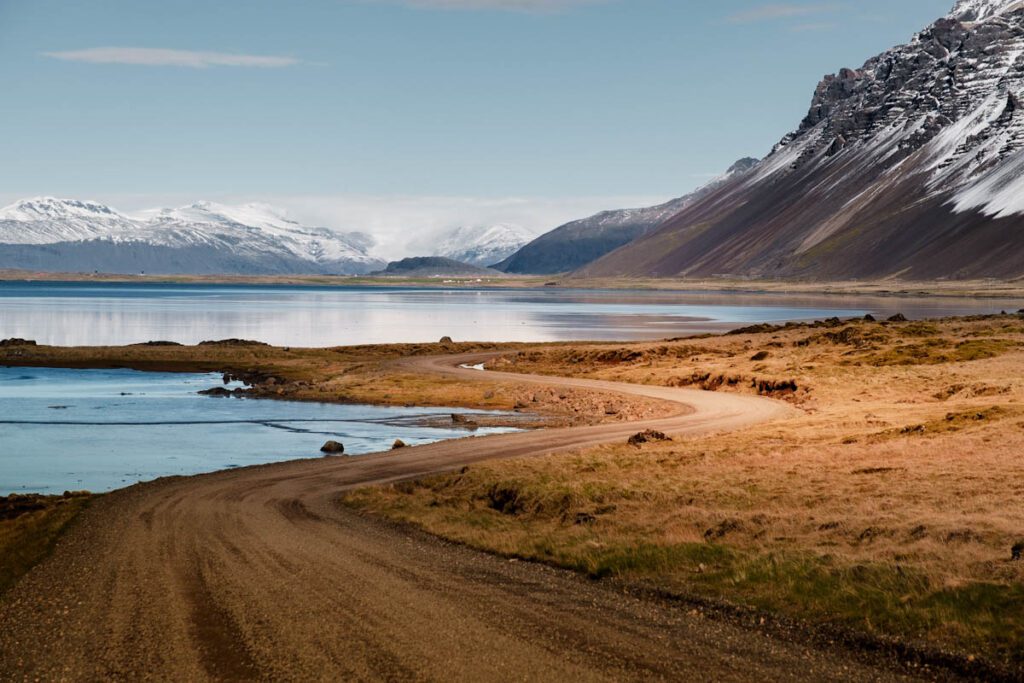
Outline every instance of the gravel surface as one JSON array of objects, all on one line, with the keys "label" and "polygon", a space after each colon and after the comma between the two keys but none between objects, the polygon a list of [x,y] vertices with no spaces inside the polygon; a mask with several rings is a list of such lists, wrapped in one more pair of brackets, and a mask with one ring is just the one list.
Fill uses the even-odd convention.
[{"label": "gravel surface", "polygon": [[[760,398],[579,380],[498,375],[502,379],[618,392],[680,402],[677,416],[638,423],[536,431],[443,443],[374,456],[311,460],[153,482],[118,491],[97,500],[63,538],[52,556],[27,575],[0,603],[0,679],[5,680],[603,680],[896,680],[903,674],[844,651],[826,651],[698,614],[679,604],[632,596],[613,585],[530,563],[508,561],[352,513],[338,505],[337,498],[348,488],[442,472],[490,458],[541,454],[622,439],[648,427],[679,437],[737,428],[785,415],[790,407]],[[488,380],[497,374],[451,368],[463,358],[416,359],[417,368]]]}]

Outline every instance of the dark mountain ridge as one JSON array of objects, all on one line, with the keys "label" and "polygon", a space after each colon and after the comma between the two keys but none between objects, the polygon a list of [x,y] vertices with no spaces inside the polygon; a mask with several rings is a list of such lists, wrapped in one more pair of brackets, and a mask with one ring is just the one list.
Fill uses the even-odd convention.
[{"label": "dark mountain ridge", "polygon": [[1014,0],[962,0],[953,11],[903,45],[870,60],[861,69],[845,69],[818,84],[807,117],[752,172],[729,181],[687,207],[650,234],[578,271],[582,276],[703,277],[726,275],[747,277],[833,279],[898,277],[935,279],[1024,276],[1024,23],[1024,3]]},{"label": "dark mountain ridge", "polygon": [[527,244],[514,254],[494,267],[505,272],[517,274],[552,274],[568,272],[580,268],[652,231],[665,221],[727,181],[746,172],[757,163],[757,159],[747,158],[735,163],[725,174],[692,193],[653,207],[607,211],[563,225]]}]

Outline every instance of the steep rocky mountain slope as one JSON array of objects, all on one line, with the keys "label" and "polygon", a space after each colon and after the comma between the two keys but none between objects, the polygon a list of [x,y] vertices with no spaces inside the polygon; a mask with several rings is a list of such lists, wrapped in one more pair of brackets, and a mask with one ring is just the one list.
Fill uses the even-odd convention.
[{"label": "steep rocky mountain slope", "polygon": [[742,175],[758,162],[754,159],[742,159],[732,166],[727,173],[692,193],[657,206],[644,208],[607,211],[563,225],[531,242],[496,267],[508,273],[523,274],[553,274],[575,270],[652,231],[665,221],[730,180]]},{"label": "steep rocky mountain slope", "polygon": [[132,217],[95,202],[46,198],[21,201],[0,210],[0,267],[75,272],[130,272],[207,274],[214,273],[261,274],[305,273],[359,274],[380,268],[384,263],[368,254],[373,239],[361,233],[342,233],[323,228],[310,228],[290,220],[270,206],[255,204],[233,207],[203,202],[180,208],[148,211]]},{"label": "steep rocky mountain slope", "polygon": [[490,226],[477,226],[461,227],[443,233],[436,238],[436,247],[433,255],[447,258],[480,267],[486,267],[499,263],[513,254],[537,236],[522,226],[511,224],[498,224]]},{"label": "steep rocky mountain slope", "polygon": [[691,205],[649,235],[579,271],[585,276],[711,276],[719,274],[759,277],[857,278],[895,276],[925,278],[1011,277],[1024,275],[1024,7],[1021,0],[961,0],[952,11],[904,44],[871,59],[861,69],[846,69],[824,79],[816,89],[807,117],[750,173],[732,180]]}]

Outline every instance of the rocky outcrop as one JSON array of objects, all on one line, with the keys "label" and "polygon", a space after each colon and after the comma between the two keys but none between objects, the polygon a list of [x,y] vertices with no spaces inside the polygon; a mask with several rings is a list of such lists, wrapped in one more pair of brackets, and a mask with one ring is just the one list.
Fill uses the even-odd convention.
[{"label": "rocky outcrop", "polygon": [[20,338],[10,338],[6,339],[0,340],[0,347],[9,347],[32,346],[36,346],[37,342],[33,340],[29,340]]},{"label": "rocky outcrop", "polygon": [[1010,277],[1024,275],[1024,47],[1024,2],[1003,0],[965,0],[909,42],[870,59],[859,69],[844,69],[823,79],[815,90],[807,116],[752,172],[733,180],[685,209],[655,232],[581,270],[584,275],[709,277],[719,275],[774,278],[873,278],[891,276],[926,278]]}]

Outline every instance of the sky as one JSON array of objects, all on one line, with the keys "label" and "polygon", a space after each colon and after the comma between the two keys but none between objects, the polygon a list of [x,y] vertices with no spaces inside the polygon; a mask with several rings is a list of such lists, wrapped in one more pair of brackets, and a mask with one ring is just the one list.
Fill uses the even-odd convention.
[{"label": "sky", "polygon": [[650,204],[684,194],[745,156],[762,156],[805,115],[815,86],[824,74],[861,65],[867,58],[906,39],[949,10],[953,0],[838,0],[786,2],[751,0],[162,0],[0,0],[0,125],[0,202],[41,195],[93,199],[128,211],[200,200],[269,202],[305,222],[377,232],[386,243],[460,224],[515,222],[540,231],[601,209]]}]

